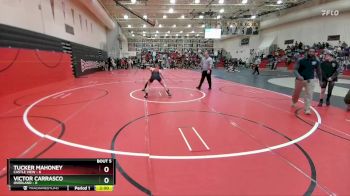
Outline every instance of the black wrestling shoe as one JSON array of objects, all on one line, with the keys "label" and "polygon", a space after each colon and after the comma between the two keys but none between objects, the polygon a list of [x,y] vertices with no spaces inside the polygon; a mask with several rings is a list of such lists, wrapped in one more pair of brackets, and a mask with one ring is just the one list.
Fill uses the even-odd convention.
[{"label": "black wrestling shoe", "polygon": [[142,89],[143,92],[145,92],[145,89]]},{"label": "black wrestling shoe", "polygon": [[323,100],[321,98],[318,105],[318,107],[322,107],[323,103]]},{"label": "black wrestling shoe", "polygon": [[326,101],[326,105],[329,106],[330,104],[330,99],[327,99]]},{"label": "black wrestling shoe", "polygon": [[169,97],[170,96],[171,96],[170,90],[169,89],[167,90],[166,91]]},{"label": "black wrestling shoe", "polygon": [[201,90],[201,88],[200,87],[196,87],[196,89]]},{"label": "black wrestling shoe", "polygon": [[209,87],[208,90],[211,90],[211,87]]},{"label": "black wrestling shoe", "polygon": [[148,96],[148,94],[147,92],[144,96],[144,98],[146,98],[147,100]]}]

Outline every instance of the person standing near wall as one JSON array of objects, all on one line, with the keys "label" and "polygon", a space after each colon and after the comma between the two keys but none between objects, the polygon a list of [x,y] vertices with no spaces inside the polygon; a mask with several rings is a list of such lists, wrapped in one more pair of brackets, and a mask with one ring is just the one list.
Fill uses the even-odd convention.
[{"label": "person standing near wall", "polygon": [[305,101],[304,110],[305,114],[309,115],[311,114],[311,110],[310,110],[314,87],[314,76],[315,70],[317,71],[317,75],[320,81],[322,81],[321,71],[320,67],[320,63],[318,59],[316,58],[315,54],[315,50],[311,48],[310,50],[309,48],[307,55],[303,58],[299,59],[295,65],[294,69],[294,73],[296,77],[295,84],[295,89],[292,98],[292,107],[296,107],[295,106],[299,99],[301,91],[302,91],[303,87],[305,87]]},{"label": "person standing near wall", "polygon": [[112,71],[114,68],[113,63],[113,59],[110,57],[108,57],[107,61],[108,67],[108,71]]},{"label": "person standing near wall", "polygon": [[260,73],[259,70],[259,66],[261,62],[260,57],[258,56],[256,56],[256,58],[253,64],[254,70],[252,74],[255,75],[256,72],[259,76]]},{"label": "person standing near wall", "polygon": [[133,69],[133,61],[130,56],[128,59],[128,62],[129,68]]},{"label": "person standing near wall", "polygon": [[326,101],[326,105],[329,106],[330,104],[330,100],[335,83],[337,80],[338,75],[340,71],[340,67],[338,63],[334,60],[334,55],[329,50],[325,50],[324,55],[325,55],[325,59],[320,65],[322,73],[322,79],[320,84],[321,88],[320,98],[318,106],[322,108],[323,102],[323,100],[325,96],[326,87],[328,86],[328,91]]},{"label": "person standing near wall", "polygon": [[201,88],[203,82],[206,77],[209,85],[209,90],[211,90],[211,76],[213,64],[213,61],[211,57],[209,56],[208,51],[205,51],[204,55],[204,59],[203,57],[200,64],[201,66],[202,74],[201,79],[199,85],[196,87],[199,91]]},{"label": "person standing near wall", "polygon": [[345,104],[347,104],[347,111],[350,112],[350,89],[344,99]]}]

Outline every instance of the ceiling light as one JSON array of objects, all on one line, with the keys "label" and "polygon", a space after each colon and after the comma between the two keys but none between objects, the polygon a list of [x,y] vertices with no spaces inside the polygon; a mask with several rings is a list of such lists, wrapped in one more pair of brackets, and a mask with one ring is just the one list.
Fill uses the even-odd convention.
[{"label": "ceiling light", "polygon": [[154,36],[157,37],[157,34]]},{"label": "ceiling light", "polygon": [[171,5],[172,4],[175,4],[176,1],[174,0],[170,0]]},{"label": "ceiling light", "polygon": [[165,36],[168,36],[168,34],[165,34]]},{"label": "ceiling light", "polygon": [[168,17],[165,15],[163,15],[163,19],[166,19]]},{"label": "ceiling light", "polygon": [[183,31],[180,31],[180,33],[183,33]]},{"label": "ceiling light", "polygon": [[202,15],[200,15],[199,18],[202,19],[205,17]]},{"label": "ceiling light", "polygon": [[148,18],[147,15],[144,15],[143,18],[146,19]]},{"label": "ceiling light", "polygon": [[162,28],[162,24],[159,24],[159,27]]},{"label": "ceiling light", "polygon": [[147,32],[144,31],[141,33],[145,34]]},{"label": "ceiling light", "polygon": [[173,13],[174,11],[174,9],[173,8],[169,8],[169,13]]},{"label": "ceiling light", "polygon": [[224,11],[223,7],[222,10],[221,8],[219,12],[221,13],[225,12]]},{"label": "ceiling light", "polygon": [[186,34],[186,36],[189,36],[189,34]]},{"label": "ceiling light", "polygon": [[174,24],[173,27],[174,29],[176,26],[176,24]]},{"label": "ceiling light", "polygon": [[206,26],[204,24],[200,26],[203,28]]},{"label": "ceiling light", "polygon": [[233,25],[231,23],[230,28],[233,28]]},{"label": "ceiling light", "polygon": [[133,34],[133,31],[129,32]]},{"label": "ceiling light", "polygon": [[175,35],[178,36],[178,34]]},{"label": "ceiling light", "polygon": [[144,23],[143,28],[146,28],[146,24],[145,25]]},{"label": "ceiling light", "polygon": [[156,32],[157,33],[159,33],[158,29]]},{"label": "ceiling light", "polygon": [[219,0],[219,4],[223,4],[224,2],[224,0]]},{"label": "ceiling light", "polygon": [[218,14],[217,19],[220,19],[222,17],[219,15]]},{"label": "ceiling light", "polygon": [[191,26],[191,24],[188,24],[188,28],[192,27]]},{"label": "ceiling light", "polygon": [[136,3],[136,0],[131,0],[131,3],[134,4]]},{"label": "ceiling light", "polygon": [[277,3],[278,4],[282,4],[283,3],[282,0],[278,0]]},{"label": "ceiling light", "polygon": [[131,25],[128,25],[128,28],[131,28]]},{"label": "ceiling light", "polygon": [[242,4],[247,4],[248,2],[248,0],[242,0]]},{"label": "ceiling light", "polygon": [[124,19],[128,19],[128,15],[125,14],[124,17]]},{"label": "ceiling light", "polygon": [[170,31],[169,31],[166,33],[170,33]]},{"label": "ceiling light", "polygon": [[256,15],[252,15],[251,18],[251,19],[255,19],[256,17]]},{"label": "ceiling light", "polygon": [[193,29],[191,32],[191,33],[195,33]]},{"label": "ceiling light", "polygon": [[184,19],[186,17],[183,15],[182,14],[181,19]]},{"label": "ceiling light", "polygon": [[136,35],[132,34],[132,38],[133,37]]},{"label": "ceiling light", "polygon": [[195,0],[195,3],[198,4],[200,3],[200,0]]},{"label": "ceiling light", "polygon": [[197,38],[199,35],[200,34],[196,34]]}]

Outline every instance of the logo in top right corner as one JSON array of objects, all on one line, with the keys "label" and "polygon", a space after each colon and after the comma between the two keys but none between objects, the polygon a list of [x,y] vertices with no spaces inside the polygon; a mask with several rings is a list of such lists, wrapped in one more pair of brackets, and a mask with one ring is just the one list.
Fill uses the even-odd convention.
[{"label": "logo in top right corner", "polygon": [[322,16],[338,16],[339,14],[339,10],[329,10],[323,9],[321,10]]}]

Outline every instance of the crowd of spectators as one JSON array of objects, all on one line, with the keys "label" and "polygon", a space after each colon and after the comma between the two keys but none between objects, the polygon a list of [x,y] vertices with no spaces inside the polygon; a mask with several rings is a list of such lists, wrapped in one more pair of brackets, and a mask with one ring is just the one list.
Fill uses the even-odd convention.
[{"label": "crowd of spectators", "polygon": [[349,53],[350,49],[347,43],[339,41],[336,45],[332,45],[327,42],[322,42],[315,43],[311,46],[303,44],[302,42],[295,42],[295,44],[289,45],[284,49],[277,48],[277,49],[267,55],[263,54],[257,57],[255,53],[255,58],[259,58],[267,60],[267,67],[273,69],[277,69],[278,66],[285,67],[289,67],[291,68],[298,59],[303,57],[306,51],[310,48],[316,49],[316,54],[319,59],[322,60],[324,56],[324,50],[330,51],[336,57],[336,61],[340,64],[343,72],[350,69]]},{"label": "crowd of spectators", "polygon": [[142,54],[137,56],[132,57],[117,59],[108,58],[106,61],[106,66],[105,70],[110,70],[112,64],[112,69],[128,69],[139,68],[143,69],[148,66],[152,66],[155,64],[159,64],[163,68],[168,68],[173,69],[177,68],[192,69],[198,68],[202,57],[202,53],[201,55],[200,52],[186,51],[183,54],[177,51],[167,52],[154,52],[145,50],[140,53]]}]

